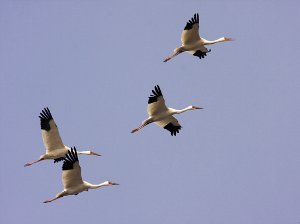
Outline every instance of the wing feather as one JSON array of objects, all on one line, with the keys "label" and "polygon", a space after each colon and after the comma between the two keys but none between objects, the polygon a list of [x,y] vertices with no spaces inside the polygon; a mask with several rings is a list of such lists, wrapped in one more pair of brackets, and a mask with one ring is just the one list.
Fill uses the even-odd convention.
[{"label": "wing feather", "polygon": [[49,109],[45,107],[41,114],[39,115],[41,125],[43,141],[46,148],[47,152],[48,153],[56,149],[65,147],[61,139],[57,126],[54,121],[51,114]]},{"label": "wing feather", "polygon": [[68,154],[67,154],[62,167],[63,171],[62,177],[62,181],[65,188],[65,189],[83,184],[83,181],[81,175],[81,168],[78,160],[76,148],[74,146],[74,151],[71,147],[71,151],[68,151]]},{"label": "wing feather", "polygon": [[176,137],[176,133],[179,133],[180,128],[181,130],[181,125],[179,124],[177,119],[176,118],[172,116],[168,116],[168,117],[162,120],[154,122],[155,123],[161,127],[162,127],[167,130],[170,131],[172,136],[175,135]]},{"label": "wing feather", "polygon": [[65,188],[68,188],[76,186],[83,184],[83,182],[81,174],[81,168],[78,161],[74,164],[74,165],[72,170],[67,170],[63,171],[62,177],[62,181]]},{"label": "wing feather", "polygon": [[150,95],[148,102],[148,106],[147,111],[150,116],[164,111],[167,111],[168,109],[165,104],[165,100],[164,99],[161,91],[159,85],[155,86],[155,90],[152,90],[153,95]]},{"label": "wing feather", "polygon": [[185,45],[196,42],[196,41],[200,40],[199,29],[199,14],[197,13],[198,14],[194,14],[194,18],[191,18],[185,27],[184,31],[183,32],[181,38],[181,42],[182,40],[183,45]]},{"label": "wing feather", "polygon": [[206,53],[210,52],[212,50],[207,50],[207,48],[202,45],[201,47],[200,47],[196,50],[192,51],[188,51],[188,53],[193,54],[193,56],[199,57],[199,59],[203,58],[208,55]]},{"label": "wing feather", "polygon": [[167,111],[168,109],[165,104],[165,101],[163,97],[161,96],[159,97],[158,97],[157,101],[153,103],[149,104],[148,105],[147,111],[150,116],[155,115],[155,114],[160,113],[164,111]]}]

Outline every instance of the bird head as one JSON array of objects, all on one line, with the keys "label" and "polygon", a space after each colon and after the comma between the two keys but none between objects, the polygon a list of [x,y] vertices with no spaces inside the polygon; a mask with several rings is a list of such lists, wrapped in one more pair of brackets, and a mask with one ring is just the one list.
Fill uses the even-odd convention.
[{"label": "bird head", "polygon": [[121,184],[110,182],[111,181],[107,181],[103,183],[106,185],[119,185]]},{"label": "bird head", "polygon": [[102,156],[98,154],[91,151],[88,152],[90,152],[90,155]]},{"label": "bird head", "polygon": [[192,110],[193,109],[205,109],[203,108],[202,108],[194,106],[190,106]]},{"label": "bird head", "polygon": [[224,41],[234,41],[236,39],[234,38],[229,38],[223,37],[224,39]]}]

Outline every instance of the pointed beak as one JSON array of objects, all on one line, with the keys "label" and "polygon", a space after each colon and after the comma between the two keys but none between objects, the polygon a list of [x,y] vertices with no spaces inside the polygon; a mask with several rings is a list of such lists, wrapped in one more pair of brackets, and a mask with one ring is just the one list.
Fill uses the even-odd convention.
[{"label": "pointed beak", "polygon": [[91,155],[102,156],[96,153],[92,152],[91,152]]},{"label": "pointed beak", "polygon": [[115,183],[111,183],[111,185],[119,185],[121,184]]},{"label": "pointed beak", "polygon": [[193,106],[194,109],[205,109],[203,108],[197,107]]},{"label": "pointed beak", "polygon": [[234,38],[228,38],[224,37],[225,39],[225,41],[234,41],[236,39]]}]

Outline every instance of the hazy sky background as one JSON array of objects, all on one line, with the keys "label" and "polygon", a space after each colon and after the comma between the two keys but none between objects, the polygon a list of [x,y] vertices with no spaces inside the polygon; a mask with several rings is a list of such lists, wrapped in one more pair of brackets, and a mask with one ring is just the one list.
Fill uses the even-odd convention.
[{"label": "hazy sky background", "polygon": [[[233,224],[298,224],[300,220],[300,76],[299,72],[300,54],[299,36],[300,35],[300,1],[91,1],[16,1],[0,0],[1,28],[0,67],[1,77],[0,138],[1,156],[1,187],[0,216],[1,223],[29,223],[33,224],[74,223],[112,223]],[[55,165],[52,160],[43,161],[28,167],[23,167],[26,163],[35,161],[45,152],[40,127],[39,114],[45,107],[49,107],[65,145],[76,148],[80,151],[90,150],[102,155],[102,157],[79,155],[83,180],[96,185],[107,180],[121,185],[93,189],[75,196],[68,196],[47,204],[42,203],[63,190],[61,163]],[[131,130],[139,126],[147,117],[147,99],[156,84],[160,86],[168,107],[179,109],[192,105],[205,108],[202,110],[189,111],[176,116],[183,128],[176,137],[157,125],[152,124],[131,135]],[[173,50],[181,45],[180,37],[186,23],[196,13],[200,14],[200,35],[208,40],[214,40],[224,36],[236,38],[236,42],[222,42],[207,47],[212,51],[202,60],[185,52],[166,63],[162,61],[173,54]]]}]

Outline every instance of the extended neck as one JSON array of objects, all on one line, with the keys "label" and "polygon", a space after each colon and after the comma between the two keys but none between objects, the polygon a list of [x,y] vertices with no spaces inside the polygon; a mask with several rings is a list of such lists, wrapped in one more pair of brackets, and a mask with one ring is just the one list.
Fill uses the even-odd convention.
[{"label": "extended neck", "polygon": [[100,187],[109,185],[107,182],[107,181],[97,185],[94,185],[84,181],[84,182],[87,187],[87,188],[92,189],[99,188]]},{"label": "extended neck", "polygon": [[220,42],[225,41],[224,37],[218,39],[217,40],[211,41],[206,40],[202,38],[204,41],[204,45],[214,44]]},{"label": "extended neck", "polygon": [[102,156],[98,154],[91,151],[80,151],[82,152],[77,152],[77,154],[82,154],[91,155]]},{"label": "extended neck", "polygon": [[77,151],[77,154],[85,154],[89,155],[90,153],[90,151]]},{"label": "extended neck", "polygon": [[190,106],[186,108],[181,110],[172,109],[170,108],[172,110],[172,114],[179,114],[184,112],[188,110],[191,110],[192,108]]}]

